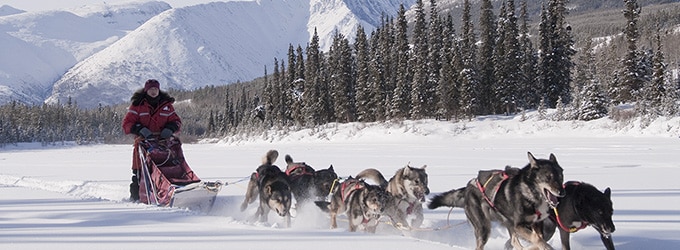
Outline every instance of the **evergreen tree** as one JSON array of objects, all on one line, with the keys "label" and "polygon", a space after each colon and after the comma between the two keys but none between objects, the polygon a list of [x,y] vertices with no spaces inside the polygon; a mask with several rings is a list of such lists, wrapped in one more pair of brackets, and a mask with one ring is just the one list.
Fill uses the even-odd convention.
[{"label": "evergreen tree", "polygon": [[626,19],[626,26],[623,31],[627,45],[627,51],[624,57],[621,61],[621,68],[622,70],[616,95],[614,97],[614,102],[625,102],[636,101],[640,90],[644,85],[643,76],[644,74],[639,67],[639,64],[641,57],[637,47],[637,43],[640,36],[637,24],[641,9],[635,0],[624,0],[626,7],[623,12]]},{"label": "evergreen tree", "polygon": [[321,63],[320,76],[317,80],[316,84],[320,98],[318,103],[321,110],[320,117],[320,122],[317,124],[325,124],[337,120],[335,115],[334,108],[334,101],[332,95],[332,89],[329,83],[331,78],[329,61],[325,53],[321,52],[320,55]]},{"label": "evergreen tree", "polygon": [[655,109],[658,114],[663,114],[663,110],[668,108],[664,104],[667,92],[666,87],[666,67],[661,39],[660,29],[657,28],[655,36],[655,40],[656,46],[653,58],[652,80],[648,82],[645,93],[645,98],[649,103],[649,105]]},{"label": "evergreen tree", "polygon": [[539,80],[543,90],[546,104],[550,107],[556,107],[558,100],[569,102],[570,96],[571,70],[573,66],[571,58],[575,52],[573,49],[573,41],[570,26],[566,26],[565,16],[567,12],[565,5],[565,0],[549,0],[547,8],[543,8],[541,22],[539,28],[541,47],[541,51],[539,67]]},{"label": "evergreen tree", "polygon": [[296,59],[295,50],[294,46],[291,44],[289,44],[288,55],[288,67],[286,73],[286,77],[283,91],[286,109],[284,111],[286,119],[288,123],[294,123],[294,121],[296,114],[295,106],[297,101],[296,98],[296,84],[297,76],[296,72],[298,67]]},{"label": "evergreen tree", "polygon": [[[493,6],[490,0],[481,0],[480,17],[479,23],[480,29],[480,36],[479,59],[477,64],[479,65],[479,86],[471,86],[471,89],[478,91],[473,96],[477,103],[471,105],[477,105],[478,110],[474,111],[478,114],[488,114],[492,113],[492,104],[494,86],[496,82],[494,78],[494,51],[496,47],[496,18],[493,12]],[[463,19],[463,41],[473,38],[468,33],[472,33],[472,27],[467,28],[469,20],[469,0],[465,0]],[[471,40],[463,43],[463,46],[471,46],[477,40]],[[475,58],[466,58],[466,60]]]},{"label": "evergreen tree", "polygon": [[387,18],[383,18],[383,27],[376,32],[378,36],[375,43],[372,43],[371,54],[375,57],[371,61],[373,72],[375,72],[376,77],[371,83],[374,98],[371,106],[376,107],[374,111],[376,120],[385,120],[389,115],[389,106],[395,88],[398,75],[397,71],[397,67],[398,62],[396,58],[399,54],[395,52],[395,29],[393,23]]},{"label": "evergreen tree", "polygon": [[303,103],[304,101],[303,110],[304,118],[306,126],[312,126],[320,124],[323,124],[324,119],[321,117],[325,115],[323,108],[324,106],[321,86],[323,78],[322,77],[322,62],[321,53],[319,47],[319,38],[315,28],[315,31],[310,42],[307,47],[307,58],[305,70],[305,81]]},{"label": "evergreen tree", "polygon": [[413,70],[413,74],[411,94],[411,103],[410,118],[415,119],[423,119],[427,114],[428,70],[428,53],[427,30],[427,25],[425,19],[424,5],[422,0],[417,0],[415,10],[415,20],[412,37],[413,39],[413,57],[411,57],[412,64],[410,64]]},{"label": "evergreen tree", "polygon": [[268,75],[266,66],[265,65],[264,74],[264,92],[263,90],[264,96],[264,107],[262,108],[264,115],[265,128],[269,128],[273,125],[275,117],[273,110],[273,108],[275,105],[275,95],[274,97],[275,89],[275,84],[270,79]]},{"label": "evergreen tree", "polygon": [[411,87],[409,57],[409,46],[407,32],[407,26],[408,24],[405,15],[406,11],[402,3],[399,10],[395,30],[395,40],[393,52],[396,63],[395,71],[397,75],[390,106],[389,117],[391,119],[401,119],[408,118],[410,107],[410,99]]},{"label": "evergreen tree", "polygon": [[302,48],[299,44],[296,50],[296,76],[292,83],[293,87],[293,91],[292,95],[293,101],[291,108],[291,115],[293,120],[295,124],[300,125],[305,124],[305,117],[303,107],[304,107],[303,94],[305,90],[306,81],[304,72],[305,68],[304,53]]},{"label": "evergreen tree", "polygon": [[356,58],[356,97],[357,121],[365,122],[375,120],[375,116],[373,113],[376,107],[372,105],[372,99],[374,98],[372,90],[372,86],[369,85],[370,76],[369,61],[370,60],[369,53],[370,53],[369,48],[370,48],[366,34],[362,26],[358,25],[357,30],[354,47]]},{"label": "evergreen tree", "polygon": [[454,60],[458,60],[456,55],[457,51],[456,42],[456,36],[452,16],[448,15],[443,25],[442,38],[442,67],[440,72],[440,76],[436,91],[437,98],[436,113],[436,118],[447,120],[455,116],[458,108],[457,102],[459,98],[458,93],[457,79],[459,78],[459,70]]},{"label": "evergreen tree", "polygon": [[573,84],[573,88],[574,96],[572,104],[576,113],[576,118],[585,121],[596,119],[606,116],[608,112],[608,102],[595,76],[596,69],[592,46],[592,39],[588,39],[585,44],[580,54],[578,62],[575,67],[576,75]]},{"label": "evergreen tree", "polygon": [[515,10],[514,0],[507,0],[505,5],[503,5],[499,16],[498,35],[496,58],[494,58],[495,64],[495,77],[497,82],[495,88],[495,94],[497,103],[495,106],[499,107],[499,110],[509,115],[515,113],[516,102],[518,98],[518,90],[520,82],[521,66],[520,55],[519,32]]},{"label": "evergreen tree", "polygon": [[443,29],[444,29],[441,18],[437,9],[436,0],[430,0],[430,16],[428,28],[429,28],[428,35],[428,49],[427,64],[428,74],[426,88],[424,92],[425,110],[426,116],[432,116],[435,112],[437,100],[436,89],[439,82],[443,59],[442,55],[443,43]]},{"label": "evergreen tree", "polygon": [[518,89],[519,93],[518,98],[518,106],[523,108],[523,110],[532,108],[536,108],[540,100],[540,86],[538,86],[536,79],[536,65],[538,61],[538,57],[530,37],[528,22],[527,4],[526,0],[523,0],[521,4],[521,11],[520,18],[521,22],[520,27],[520,36],[519,40],[520,46],[520,57],[521,71]]},{"label": "evergreen tree", "polygon": [[578,119],[587,121],[595,119],[601,118],[607,115],[608,111],[607,106],[608,106],[608,102],[601,89],[598,81],[594,78],[585,85],[580,96],[583,98],[580,108]]},{"label": "evergreen tree", "polygon": [[279,89],[279,93],[281,96],[279,99],[280,106],[279,108],[280,124],[284,126],[289,125],[292,121],[292,116],[291,109],[293,101],[293,98],[291,84],[288,80],[285,64],[282,59],[280,63]]},{"label": "evergreen tree", "polygon": [[336,31],[328,56],[330,77],[330,95],[332,99],[334,114],[337,122],[354,122],[356,110],[355,103],[356,98],[354,81],[352,51],[348,40],[340,33]]},{"label": "evergreen tree", "polygon": [[506,55],[505,38],[506,40],[505,28],[507,21],[506,1],[504,0],[500,6],[496,26],[496,39],[494,42],[496,45],[493,52],[492,63],[494,68],[493,77],[495,81],[492,87],[492,92],[489,100],[491,109],[490,110],[491,114],[496,114],[502,111],[504,106],[500,100],[506,95],[505,90],[511,87],[507,85],[505,67]]},{"label": "evergreen tree", "polygon": [[[366,107],[360,107],[366,110],[367,121],[373,121],[381,119],[380,117],[384,118],[388,109],[385,107],[386,99],[386,81],[389,76],[385,75],[385,54],[382,46],[385,46],[383,37],[383,28],[373,32],[369,42],[367,59],[369,79],[367,81],[367,90],[366,97],[368,98]],[[370,110],[369,107],[373,107]]]},{"label": "evergreen tree", "polygon": [[[464,5],[462,19],[461,39],[459,43],[459,53],[458,60],[454,60],[454,65],[458,62],[460,71],[458,82],[460,82],[458,90],[460,95],[459,102],[460,110],[463,116],[471,117],[475,114],[484,112],[484,108],[482,102],[483,99],[488,99],[487,95],[491,92],[488,88],[492,85],[485,85],[481,82],[477,67],[476,54],[477,50],[476,43],[477,39],[474,33],[474,28],[471,21],[470,6],[470,0],[465,0]],[[482,37],[482,43],[487,42],[487,44],[482,44],[482,47],[489,46],[490,43],[483,39],[491,39],[492,42],[495,37]],[[487,62],[481,60],[482,53],[486,53],[484,48],[480,48],[480,66]],[[493,51],[493,46],[487,47],[491,53],[488,59],[491,60]],[[487,9],[491,7],[489,1]],[[486,36],[484,33],[482,36]],[[492,10],[490,9],[487,12]]]},{"label": "evergreen tree", "polygon": [[603,70],[598,71],[596,74],[596,78],[603,84],[603,88],[610,101],[610,104],[619,104],[618,95],[620,87],[620,79],[619,81],[620,70],[619,69],[620,61],[616,52],[618,48],[615,43],[608,47],[610,48],[604,49],[600,53],[599,59],[597,65],[598,68],[603,69],[613,69],[610,73]]},{"label": "evergreen tree", "polygon": [[296,60],[295,49],[293,45],[289,43],[288,54],[287,52],[288,60],[287,82],[289,85],[290,90],[296,88],[293,84],[297,78],[296,72],[298,66],[295,64],[297,64]]},{"label": "evergreen tree", "polygon": [[653,73],[653,61],[654,53],[650,50],[646,50],[639,53],[640,59],[637,63],[639,72],[641,72],[641,76],[640,78],[643,85],[637,92],[636,99],[637,102],[636,109],[639,114],[651,115],[647,118],[652,118],[658,115],[658,111],[660,107],[656,106],[652,106],[653,99],[659,98],[655,96],[653,98],[651,95],[651,77]]}]

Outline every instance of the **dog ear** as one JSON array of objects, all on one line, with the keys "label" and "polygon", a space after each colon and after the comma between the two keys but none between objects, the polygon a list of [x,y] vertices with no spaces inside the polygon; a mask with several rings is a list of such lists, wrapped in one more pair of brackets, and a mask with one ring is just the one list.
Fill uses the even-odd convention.
[{"label": "dog ear", "polygon": [[334,171],[332,163],[328,169],[329,170],[333,170]]},{"label": "dog ear", "polygon": [[537,163],[536,165],[536,158],[530,153],[532,152],[527,152],[528,157],[530,164],[531,167],[536,167]]},{"label": "dog ear", "polygon": [[267,185],[265,188],[265,194],[270,195],[272,194],[271,186]]},{"label": "dog ear", "polygon": [[271,165],[275,162],[278,157],[278,151],[273,149],[271,150],[269,150],[264,157],[263,160],[262,164],[265,165]]},{"label": "dog ear", "polygon": [[549,158],[551,162],[552,161],[553,163],[557,163],[557,161],[555,155],[552,153],[551,153]]},{"label": "dog ear", "polygon": [[604,192],[604,195],[609,199],[611,199],[611,191],[609,187],[607,187]]}]

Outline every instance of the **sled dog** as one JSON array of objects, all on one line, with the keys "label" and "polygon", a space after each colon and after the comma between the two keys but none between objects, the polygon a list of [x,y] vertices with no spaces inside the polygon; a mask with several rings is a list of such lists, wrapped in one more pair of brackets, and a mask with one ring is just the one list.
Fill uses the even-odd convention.
[{"label": "sled dog", "polygon": [[388,192],[391,197],[388,203],[385,213],[396,227],[409,229],[412,228],[419,228],[424,220],[422,204],[425,200],[426,195],[430,193],[428,186],[428,177],[425,171],[426,165],[421,168],[416,168],[408,166],[398,169],[394,175],[388,182],[384,177],[377,169],[370,168],[362,171],[355,177],[358,179],[375,181]]},{"label": "sled dog", "polygon": [[354,232],[359,228],[371,233],[375,233],[379,220],[385,209],[385,205],[388,201],[389,195],[384,189],[379,186],[367,184],[363,181],[350,177],[336,186],[330,201],[315,201],[316,205],[326,212],[330,213],[331,221],[331,228],[337,228],[337,215],[345,212],[349,222],[349,231]]},{"label": "sled dog", "polygon": [[326,169],[316,170],[304,162],[295,162],[290,155],[286,155],[285,160],[287,164],[286,173],[290,178],[292,191],[297,204],[299,205],[309,200],[309,199],[322,200],[331,192],[331,187],[338,177],[334,170],[332,165]]},{"label": "sled dog", "polygon": [[563,170],[552,153],[548,159],[536,159],[529,151],[528,155],[529,163],[521,169],[508,167],[504,170],[498,170],[480,171],[477,177],[468,182],[467,187],[451,190],[435,196],[428,205],[431,210],[441,206],[457,207],[462,206],[469,221],[473,226],[476,239],[476,249],[480,250],[484,248],[490,234],[492,221],[497,221],[507,228],[510,235],[510,244],[516,249],[524,249],[520,242],[520,238],[533,243],[532,249],[552,249],[542,236],[543,234],[542,221],[549,217],[551,208],[557,206],[559,197],[563,197],[565,193],[563,186]]},{"label": "sled dog", "polygon": [[560,237],[563,250],[570,250],[570,233],[573,233],[590,225],[597,230],[603,243],[607,250],[613,250],[615,249],[611,235],[615,230],[615,226],[612,221],[613,207],[611,199],[611,191],[608,187],[601,193],[594,185],[575,181],[571,181],[563,184],[566,192],[565,196],[559,199],[559,203],[551,215],[551,220],[544,221],[544,233],[545,239],[550,239],[554,233],[557,226],[560,230]]},{"label": "sled dog", "polygon": [[292,196],[290,185],[290,181],[287,175],[277,166],[272,164],[278,156],[277,150],[269,150],[263,159],[263,163],[251,175],[244,200],[241,206],[241,212],[247,208],[248,204],[254,202],[259,195],[259,205],[255,217],[261,222],[267,222],[269,211],[273,210],[279,215],[285,218],[286,226],[290,228],[290,212]]}]

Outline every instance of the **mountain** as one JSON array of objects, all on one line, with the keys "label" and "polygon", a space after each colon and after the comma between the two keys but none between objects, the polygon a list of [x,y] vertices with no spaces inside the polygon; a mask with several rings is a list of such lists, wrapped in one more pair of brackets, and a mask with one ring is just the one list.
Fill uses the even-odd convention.
[{"label": "mountain", "polygon": [[52,86],[66,71],[79,62],[110,45],[124,36],[152,17],[170,8],[167,3],[159,2],[150,2],[139,4],[110,5],[104,4],[88,6],[68,11],[23,12],[7,6],[2,6],[2,12],[4,16],[0,16],[0,53],[4,59],[0,61],[0,104],[15,100],[26,103],[42,103],[51,92]]},{"label": "mountain", "polygon": [[5,16],[17,14],[25,12],[25,11],[17,9],[7,5],[3,5],[1,6],[0,7],[0,16]]},{"label": "mountain", "polygon": [[[82,107],[122,103],[148,78],[158,78],[165,87],[188,90],[208,85],[220,85],[252,80],[263,75],[265,68],[272,71],[274,58],[285,61],[288,45],[305,47],[315,30],[319,36],[322,50],[328,50],[335,32],[340,32],[352,41],[358,25],[362,25],[369,33],[379,26],[384,16],[394,16],[402,3],[409,9],[416,0],[393,0],[373,1],[351,0],[251,0],[241,1],[217,2],[173,9],[167,3],[154,1],[140,3],[88,5],[68,11],[25,12],[5,5],[0,7],[0,52],[4,60],[0,61],[0,104],[15,100],[33,104],[64,102],[72,98]],[[586,0],[573,0],[569,7],[573,15],[593,11],[620,8],[621,1],[615,0],[592,1]],[[462,0],[441,0],[437,2],[442,14],[453,14],[454,21],[459,19]],[[528,0],[529,10],[535,22],[543,0]],[[641,6],[674,2],[679,0],[639,0]],[[477,13],[479,1],[473,0],[473,15]],[[497,8],[501,0],[491,0]],[[406,16],[412,18],[414,12],[408,11]],[[425,1],[425,8],[429,8],[429,1]]]},{"label": "mountain", "polygon": [[263,75],[266,67],[271,72],[275,58],[282,60],[287,57],[288,45],[305,47],[316,30],[322,50],[327,50],[332,42],[332,37],[336,30],[349,37],[353,37],[359,24],[369,31],[379,25],[381,13],[396,13],[400,3],[410,4],[415,1],[373,1],[363,2],[356,0],[282,0],[275,1],[215,2],[168,10],[154,17],[131,33],[97,53],[75,65],[55,83],[51,95],[46,99],[48,103],[63,102],[71,98],[81,107],[116,104],[127,101],[132,92],[140,88],[142,83],[149,78],[156,78],[161,82],[162,88],[193,89],[209,85],[221,85],[250,80]]},{"label": "mountain", "polygon": [[255,1],[216,2],[173,9],[165,2],[152,1],[143,3],[136,2],[112,5],[107,4],[87,5],[72,10],[25,12],[4,5],[0,10],[0,54],[9,60],[0,61],[0,104],[15,100],[25,103],[64,103],[70,100],[82,107],[117,104],[125,101],[148,78],[158,78],[164,87],[189,90],[209,85],[221,85],[250,80],[264,75],[265,67],[272,70],[274,58],[285,59],[289,45],[306,47],[316,29],[322,50],[328,50],[336,30],[351,39],[360,24],[369,32],[379,25],[382,14],[395,14],[401,2],[410,7],[415,0],[364,1],[354,0],[289,0],[273,1],[259,0]]}]

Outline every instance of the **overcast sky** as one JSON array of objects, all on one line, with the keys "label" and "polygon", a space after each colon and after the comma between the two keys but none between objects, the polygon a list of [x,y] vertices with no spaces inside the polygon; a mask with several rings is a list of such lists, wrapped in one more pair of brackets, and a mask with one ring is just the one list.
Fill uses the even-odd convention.
[{"label": "overcast sky", "polygon": [[[84,5],[106,3],[111,4],[129,2],[142,2],[153,1],[151,0],[79,0],[0,0],[0,6],[4,5],[8,5],[21,10],[30,11],[57,10],[55,9],[67,9],[77,7]],[[169,4],[174,8],[188,6],[203,3],[219,1],[220,0],[158,0],[163,1]]]}]

